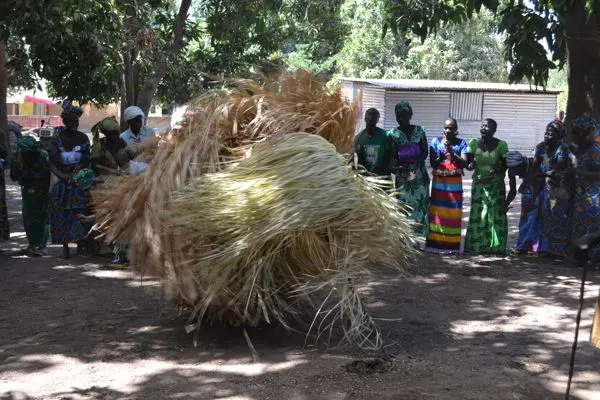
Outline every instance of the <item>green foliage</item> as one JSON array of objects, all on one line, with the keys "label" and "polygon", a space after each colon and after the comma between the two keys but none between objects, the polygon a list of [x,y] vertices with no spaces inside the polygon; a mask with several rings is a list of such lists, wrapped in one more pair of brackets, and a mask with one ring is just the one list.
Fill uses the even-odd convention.
[{"label": "green foliage", "polygon": [[343,75],[367,78],[398,78],[491,81],[505,81],[507,72],[498,36],[495,30],[496,22],[491,13],[482,11],[476,19],[466,21],[460,24],[440,26],[436,35],[427,36],[423,41],[409,32],[405,36],[381,35],[381,26],[385,23],[386,13],[385,4],[381,1],[348,0],[343,8],[343,18],[351,27],[340,57],[340,70]]},{"label": "green foliage", "polygon": [[113,47],[118,37],[118,20],[115,16],[112,2],[87,1],[83,0],[22,0],[3,2],[0,8],[0,37],[7,42],[9,61],[9,86],[14,87],[32,87],[38,77],[45,79],[52,83],[51,88],[54,94],[61,97],[70,97],[84,102],[94,100],[100,103],[107,103],[115,98],[115,85],[116,69],[114,63],[115,48]]},{"label": "green foliage", "polygon": [[563,90],[558,96],[557,102],[557,106],[558,110],[566,110],[568,94],[568,82],[567,73],[566,69],[552,69],[549,74],[549,79],[547,84],[548,88]]},{"label": "green foliage", "polygon": [[[529,2],[518,0],[509,0],[502,2],[495,0],[386,0],[386,22],[383,30],[390,30],[397,35],[415,34],[423,40],[429,35],[436,33],[444,25],[461,23],[469,19],[483,7],[499,15],[498,31],[504,36],[505,58],[510,64],[509,80],[516,82],[527,80],[535,84],[545,85],[548,80],[550,71],[563,66],[566,60],[566,50],[564,17],[566,12],[567,2],[563,0],[541,0]],[[544,42],[552,54],[552,59],[548,58]],[[587,5],[592,5],[593,1],[587,1]]]}]

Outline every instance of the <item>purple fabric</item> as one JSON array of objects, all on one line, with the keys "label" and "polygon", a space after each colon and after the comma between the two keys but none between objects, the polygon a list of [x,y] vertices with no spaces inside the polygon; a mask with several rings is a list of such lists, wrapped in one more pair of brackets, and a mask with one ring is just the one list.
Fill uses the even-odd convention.
[{"label": "purple fabric", "polygon": [[415,163],[421,155],[421,148],[419,143],[409,143],[399,147],[397,154],[397,159],[400,161],[410,163]]}]

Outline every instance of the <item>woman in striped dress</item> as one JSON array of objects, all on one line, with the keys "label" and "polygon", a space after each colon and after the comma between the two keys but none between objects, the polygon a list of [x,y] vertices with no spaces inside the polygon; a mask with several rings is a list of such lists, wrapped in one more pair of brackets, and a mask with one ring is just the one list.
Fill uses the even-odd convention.
[{"label": "woman in striped dress", "polygon": [[460,252],[463,191],[462,181],[463,171],[467,164],[467,144],[465,140],[458,138],[458,127],[456,119],[450,118],[445,121],[443,127],[443,136],[432,140],[430,148],[430,162],[433,169],[433,180],[428,211],[428,219],[429,227],[425,250],[436,253],[449,254]]}]

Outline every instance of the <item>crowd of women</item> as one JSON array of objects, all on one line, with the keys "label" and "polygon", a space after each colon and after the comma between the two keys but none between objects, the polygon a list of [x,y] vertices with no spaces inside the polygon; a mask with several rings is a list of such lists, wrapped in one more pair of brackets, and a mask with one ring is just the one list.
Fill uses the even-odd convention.
[{"label": "crowd of women", "polygon": [[[83,113],[82,109],[65,102],[61,116],[64,125],[56,129],[48,141],[28,135],[20,137],[13,155],[8,147],[0,144],[0,158],[10,159],[10,178],[21,186],[22,198],[22,215],[28,246],[22,253],[29,256],[43,256],[49,239],[54,244],[59,244],[63,246],[62,257],[70,257],[69,243],[77,243],[77,254],[93,254],[98,252],[99,244],[90,237],[92,223],[89,218],[89,191],[93,184],[107,174],[135,173],[143,170],[143,166],[133,160],[142,149],[141,142],[154,134],[154,130],[145,125],[145,116],[141,109],[135,106],[127,108],[123,114],[130,128],[121,133],[119,124],[114,117],[105,118],[97,123],[92,129],[93,138],[91,142],[87,135],[79,131],[79,119]],[[4,173],[0,173],[0,240],[9,240],[9,228],[5,190]],[[117,262],[125,262],[123,254],[117,250]]]},{"label": "crowd of women", "polygon": [[[521,212],[518,237],[512,255],[543,255],[568,256],[571,241],[585,234],[600,231],[600,119],[592,117],[580,117],[573,124],[569,146],[564,140],[565,130],[561,120],[554,120],[547,125],[543,142],[538,144],[530,157],[509,149],[508,143],[495,137],[498,126],[495,120],[488,118],[483,120],[480,130],[480,138],[467,141],[459,137],[457,120],[450,118],[444,121],[441,134],[428,143],[425,130],[421,126],[410,123],[413,113],[410,103],[403,102],[396,104],[395,111],[398,126],[388,131],[378,128],[379,112],[374,107],[365,112],[365,129],[355,138],[354,149],[358,163],[371,173],[392,178],[401,201],[408,208],[408,215],[415,223],[416,234],[425,238],[425,250],[444,254],[461,253],[461,244],[464,170],[473,171],[469,221],[464,242],[464,252],[474,254],[505,254],[507,247],[508,226],[507,213],[518,192],[521,196]],[[431,167],[431,180],[425,163],[428,156]],[[600,261],[600,251],[591,256]],[[509,182],[509,191],[506,193],[506,176]],[[522,180],[517,189],[517,178]]]},{"label": "crowd of women", "polygon": [[[459,137],[457,120],[450,118],[443,122],[441,135],[428,142],[424,128],[411,123],[413,111],[409,103],[401,102],[394,107],[398,126],[388,131],[378,128],[379,112],[372,108],[365,112],[365,129],[355,138],[354,149],[358,163],[373,174],[392,177],[401,201],[407,208],[408,215],[415,223],[415,233],[425,239],[425,250],[440,253],[460,253],[462,239],[463,181],[464,169],[473,171],[469,221],[464,242],[464,252],[477,254],[506,253],[508,229],[507,213],[518,192],[521,196],[521,212],[518,235],[513,254],[566,256],[569,251],[569,244],[577,237],[600,230],[600,119],[585,116],[574,121],[569,147],[563,140],[565,131],[560,119],[547,124],[543,143],[538,144],[530,157],[509,149],[506,142],[495,137],[497,123],[492,119],[482,120],[480,138],[467,141]],[[22,214],[29,247],[23,251],[32,256],[43,255],[48,241],[63,245],[63,257],[69,257],[69,243],[76,242],[79,254],[97,252],[97,243],[90,238],[89,191],[98,178],[108,174],[136,173],[144,170],[144,164],[133,161],[139,152],[141,142],[155,133],[145,125],[145,114],[136,106],[128,107],[123,114],[130,128],[121,133],[116,118],[104,118],[92,128],[93,140],[78,130],[82,109],[65,103],[62,115],[63,124],[47,143],[30,136],[20,137],[10,165],[10,175],[22,188]],[[0,240],[9,240],[9,231],[6,204],[4,174],[0,174]],[[10,149],[0,145],[0,158],[9,158]],[[124,262],[124,254],[117,249],[117,262]],[[431,179],[426,165],[427,157],[432,168]],[[509,180],[509,192],[505,190],[505,176]],[[522,181],[517,189],[517,177]]]}]

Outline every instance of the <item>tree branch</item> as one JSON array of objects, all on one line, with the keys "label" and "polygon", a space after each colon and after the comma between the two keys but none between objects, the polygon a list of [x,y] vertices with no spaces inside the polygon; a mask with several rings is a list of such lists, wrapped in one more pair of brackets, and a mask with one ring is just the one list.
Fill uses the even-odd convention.
[{"label": "tree branch", "polygon": [[171,60],[175,59],[184,46],[184,39],[183,39],[185,24],[191,4],[192,0],[182,0],[175,23],[172,36],[172,45],[170,53],[165,56],[160,62],[156,63],[154,68],[150,75],[146,80],[138,96],[137,101],[139,107],[147,114],[159,84],[168,71]]}]

